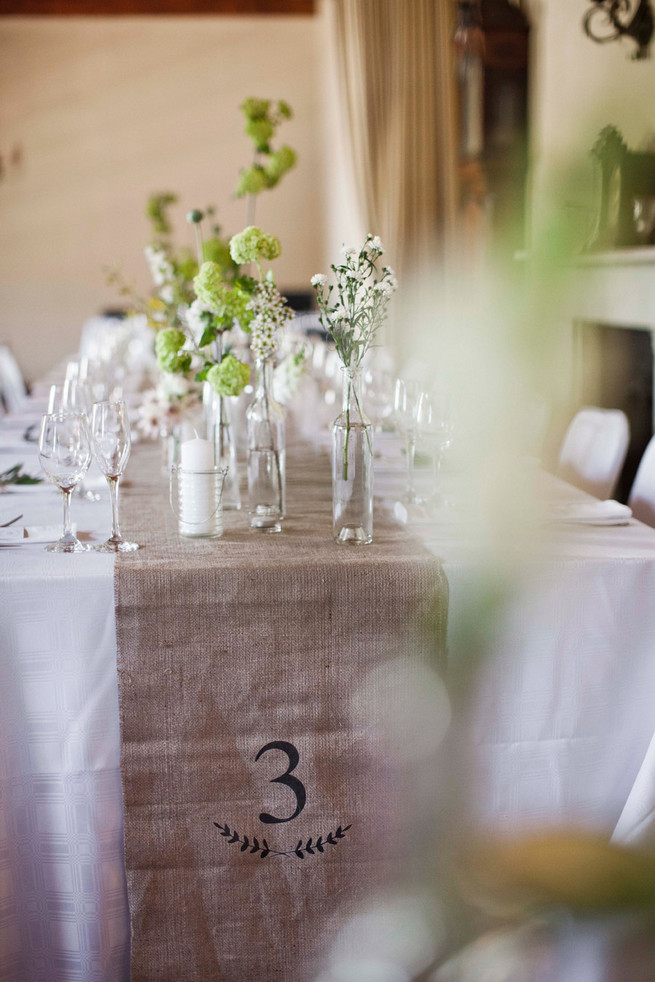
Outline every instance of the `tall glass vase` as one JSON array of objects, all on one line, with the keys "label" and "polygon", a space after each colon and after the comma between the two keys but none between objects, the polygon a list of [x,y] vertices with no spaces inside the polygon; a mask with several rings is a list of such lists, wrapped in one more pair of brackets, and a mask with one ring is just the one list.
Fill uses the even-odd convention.
[{"label": "tall glass vase", "polygon": [[249,520],[252,529],[264,532],[280,532],[285,512],[285,424],[284,409],[273,397],[272,358],[256,360],[256,388],[254,398],[247,412]]},{"label": "tall glass vase", "polygon": [[333,425],[332,457],[333,515],[334,538],[339,544],[358,545],[368,544],[372,541],[373,523],[373,425],[362,411],[361,394],[361,375],[358,369],[344,368],[343,391],[343,408]]},{"label": "tall glass vase", "polygon": [[227,469],[223,492],[223,510],[239,510],[241,505],[236,441],[231,419],[230,399],[217,394],[207,381],[202,389],[207,423],[207,438],[214,443],[216,464]]}]

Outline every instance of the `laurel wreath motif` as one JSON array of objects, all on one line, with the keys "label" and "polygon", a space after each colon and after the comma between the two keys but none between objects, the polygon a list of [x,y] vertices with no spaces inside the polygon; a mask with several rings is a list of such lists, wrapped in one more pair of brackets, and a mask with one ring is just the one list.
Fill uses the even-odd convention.
[{"label": "laurel wreath motif", "polygon": [[295,856],[300,859],[305,859],[307,855],[313,856],[317,853],[324,853],[326,845],[336,846],[353,824],[344,827],[340,826],[334,832],[330,832],[327,836],[310,837],[304,844],[301,838],[295,848],[284,851],[272,849],[264,838],[260,841],[255,837],[250,838],[246,835],[240,835],[226,824],[224,825],[214,822],[213,824],[220,830],[220,834],[231,844],[238,844],[242,853],[259,854],[259,859],[265,859],[271,855],[286,857]]}]

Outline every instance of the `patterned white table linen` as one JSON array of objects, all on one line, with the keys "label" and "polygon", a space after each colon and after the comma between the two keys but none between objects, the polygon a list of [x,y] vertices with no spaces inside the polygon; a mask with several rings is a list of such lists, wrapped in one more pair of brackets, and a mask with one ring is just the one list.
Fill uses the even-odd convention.
[{"label": "patterned white table linen", "polygon": [[[128,978],[129,936],[123,858],[115,629],[113,606],[113,557],[98,554],[62,555],[46,553],[42,543],[0,547],[0,954],[1,982],[123,982]],[[61,525],[61,495],[48,483],[37,491],[0,494],[0,524],[23,512],[19,525]],[[72,515],[79,529],[98,541],[106,537],[111,518],[107,493],[97,504],[74,498]],[[38,467],[34,444],[1,455],[0,471],[18,462]]]}]

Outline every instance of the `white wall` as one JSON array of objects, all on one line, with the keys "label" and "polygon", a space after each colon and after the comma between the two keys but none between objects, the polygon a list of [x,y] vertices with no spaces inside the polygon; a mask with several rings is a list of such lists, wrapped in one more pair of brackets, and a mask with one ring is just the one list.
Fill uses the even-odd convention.
[{"label": "white wall", "polygon": [[149,283],[142,252],[150,233],[143,209],[149,192],[172,189],[181,195],[174,214],[180,243],[191,239],[183,214],[190,208],[216,203],[225,233],[233,234],[245,225],[245,201],[232,198],[239,168],[249,163],[252,152],[238,107],[247,95],[286,99],[295,109],[295,118],[280,129],[280,138],[298,150],[299,164],[278,186],[258,199],[257,224],[281,237],[284,252],[276,264],[277,281],[284,287],[306,288],[310,275],[325,267],[324,240],[325,217],[323,119],[324,17],[265,17],[231,18],[65,18],[5,19],[0,22],[0,154],[5,160],[15,146],[22,147],[22,162],[8,164],[0,185],[0,339],[10,342],[28,378],[36,378],[68,351],[75,350],[84,318],[117,302],[115,292],[105,284],[103,266],[116,264],[145,291]]},{"label": "white wall", "polygon": [[617,126],[631,149],[644,149],[655,140],[655,57],[641,61],[630,60],[636,45],[627,39],[600,45],[587,38],[582,29],[583,16],[592,7],[591,0],[532,0],[526,5],[533,19],[531,140],[537,216],[540,208],[557,206],[566,210],[572,223],[579,205],[592,204],[592,169],[588,154],[600,130],[609,123]]}]

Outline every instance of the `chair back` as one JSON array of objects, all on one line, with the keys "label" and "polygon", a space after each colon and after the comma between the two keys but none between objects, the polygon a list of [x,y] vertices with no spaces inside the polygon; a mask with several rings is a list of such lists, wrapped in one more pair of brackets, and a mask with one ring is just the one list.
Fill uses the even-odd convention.
[{"label": "chair back", "polygon": [[627,452],[629,441],[629,423],[623,411],[586,407],[578,412],[568,427],[560,451],[558,465],[558,475],[570,483],[603,500],[612,497]]},{"label": "chair back", "polygon": [[655,528],[655,435],[650,440],[642,457],[630,492],[628,503],[636,519]]},{"label": "chair back", "polygon": [[6,411],[10,413],[18,412],[22,407],[27,394],[22,372],[14,356],[6,345],[0,345],[0,397]]}]

